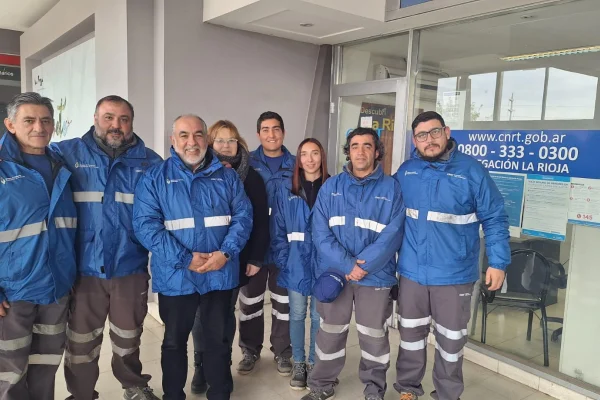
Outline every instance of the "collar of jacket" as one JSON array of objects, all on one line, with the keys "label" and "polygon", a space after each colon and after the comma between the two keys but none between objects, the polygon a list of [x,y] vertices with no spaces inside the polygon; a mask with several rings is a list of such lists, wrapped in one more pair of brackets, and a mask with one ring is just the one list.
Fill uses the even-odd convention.
[{"label": "collar of jacket", "polygon": [[357,178],[351,171],[349,167],[350,163],[346,164],[343,168],[344,173],[346,173],[355,184],[361,184],[359,185],[365,184],[370,181],[379,179],[383,174],[383,170],[380,163],[378,162],[374,170],[367,176],[361,179]]},{"label": "collar of jacket", "polygon": [[[285,146],[282,146],[283,159],[281,167],[285,169],[289,169],[293,170],[294,166],[294,161],[295,163],[294,157]],[[265,165],[267,165],[266,155],[264,154],[264,150],[261,144],[255,151],[251,153],[251,156],[259,160]]]},{"label": "collar of jacket", "polygon": [[202,169],[194,173],[189,169],[181,159],[172,145],[170,149],[171,155],[171,159],[177,168],[183,171],[193,177],[204,176],[208,176],[212,174],[219,169],[224,167],[219,160],[214,154],[211,148],[207,149],[207,155],[204,157],[208,157],[210,151],[210,157],[209,164]]},{"label": "collar of jacket", "polygon": [[[136,144],[127,149],[125,152],[117,157],[117,159],[123,158],[136,159],[144,159],[147,157],[145,144],[141,138],[134,133],[136,141]],[[93,136],[94,134],[95,128],[93,125],[88,132],[81,138],[87,146],[94,151],[99,154],[108,157],[110,156],[104,152],[96,142]]]},{"label": "collar of jacket", "polygon": [[[12,133],[6,131],[1,140],[0,141],[0,161],[3,160],[12,161],[21,164],[25,164],[22,155],[21,150],[17,141]],[[46,155],[55,163],[59,162],[60,160],[50,148],[46,146],[45,151]]]}]

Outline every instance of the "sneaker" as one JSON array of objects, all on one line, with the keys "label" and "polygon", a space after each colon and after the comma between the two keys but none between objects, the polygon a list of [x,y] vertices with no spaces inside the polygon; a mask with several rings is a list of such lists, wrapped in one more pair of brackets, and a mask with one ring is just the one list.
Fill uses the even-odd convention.
[{"label": "sneaker", "polygon": [[418,396],[413,392],[409,391],[403,391],[401,392],[400,393],[400,400],[418,400]]},{"label": "sneaker", "polygon": [[315,389],[311,389],[310,393],[302,397],[301,400],[330,400],[335,398],[335,393],[333,387],[332,389],[326,390]]},{"label": "sneaker", "polygon": [[365,400],[384,400],[384,398],[382,396],[374,394],[369,394],[365,396]]},{"label": "sneaker", "polygon": [[260,356],[251,353],[246,351],[243,354],[243,359],[239,363],[237,369],[238,373],[243,375],[248,374],[254,369],[256,363],[260,358]]},{"label": "sneaker", "polygon": [[275,356],[274,360],[277,364],[277,369],[278,373],[282,376],[290,376],[292,373],[292,364],[289,358],[281,356]]},{"label": "sneaker", "polygon": [[206,392],[208,388],[203,369],[203,366],[200,364],[195,364],[195,371],[191,383],[191,390],[192,394],[202,394]]},{"label": "sneaker", "polygon": [[307,381],[310,376],[314,368],[314,364],[308,364],[307,362],[306,366],[307,374]]},{"label": "sneaker", "polygon": [[301,363],[295,362],[293,366],[292,375],[289,386],[294,390],[305,390],[307,383],[307,369],[305,364],[300,362]]},{"label": "sneaker", "polygon": [[157,396],[153,394],[153,390],[149,387],[137,387],[133,388],[129,388],[125,390],[123,400],[161,400]]},{"label": "sneaker", "polygon": [[[437,394],[437,391],[435,390],[431,392],[430,395],[434,400],[439,400],[439,398]],[[460,400],[460,399],[461,398],[457,399]]]}]

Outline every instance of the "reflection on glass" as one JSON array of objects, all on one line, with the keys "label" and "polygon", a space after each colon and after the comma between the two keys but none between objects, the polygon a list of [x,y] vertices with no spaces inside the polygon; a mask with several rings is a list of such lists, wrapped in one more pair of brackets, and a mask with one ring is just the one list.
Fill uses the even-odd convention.
[{"label": "reflection on glass", "polygon": [[596,77],[555,68],[549,68],[549,75],[545,115],[545,120],[571,120],[594,119],[598,78]]},{"label": "reflection on glass", "polygon": [[406,62],[408,51],[408,34],[403,34],[364,43],[344,46],[342,54],[342,83],[360,82],[393,78],[406,76]]},{"label": "reflection on glass", "polygon": [[494,110],[497,73],[487,73],[483,74],[473,75],[469,76],[471,93],[470,116],[470,121],[492,121],[494,116]]},{"label": "reflection on glass", "polygon": [[542,112],[544,89],[544,85],[546,68],[536,68],[538,69],[526,70],[507,71],[502,73],[502,91],[500,117],[500,121],[533,120],[541,120]]},{"label": "reflection on glass", "polygon": [[375,129],[378,133],[383,142],[386,154],[382,162],[385,173],[391,174],[391,169],[394,131],[395,127],[395,106],[396,98],[395,94],[381,94],[377,95],[371,95],[344,97],[341,100],[340,107],[338,141],[339,149],[336,170],[337,173],[341,172],[347,161],[343,151],[343,147],[346,142],[346,136],[352,130],[360,126]]}]

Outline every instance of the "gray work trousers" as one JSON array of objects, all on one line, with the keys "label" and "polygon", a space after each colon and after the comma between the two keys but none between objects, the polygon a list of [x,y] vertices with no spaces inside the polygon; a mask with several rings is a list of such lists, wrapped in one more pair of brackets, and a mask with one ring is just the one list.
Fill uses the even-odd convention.
[{"label": "gray work trousers", "polygon": [[6,317],[0,317],[0,400],[50,400],[54,399],[56,372],[61,361],[65,345],[65,329],[68,306],[68,296],[64,296],[56,303],[45,305],[39,305],[23,301],[11,302]]},{"label": "gray work trousers", "polygon": [[427,354],[427,339],[432,322],[436,341],[436,349],[433,372],[433,381],[439,400],[458,400],[464,389],[462,368],[463,362],[463,350],[468,338],[467,327],[470,317],[471,300],[474,283],[443,286],[424,286],[401,276],[399,286],[398,309],[401,342],[396,366],[397,378],[394,386],[397,391],[411,391],[420,396],[425,395],[421,383],[426,370]]},{"label": "gray work trousers", "polygon": [[390,349],[387,322],[391,315],[393,303],[390,294],[391,288],[380,288],[361,286],[350,282],[335,301],[331,303],[323,303],[317,302],[317,310],[321,317],[321,323],[316,340],[316,362],[313,370],[310,375],[308,384],[311,389],[331,389],[336,383],[337,378],[344,367],[346,355],[346,342],[354,305],[356,322],[361,352],[361,360],[359,366],[359,377],[365,386],[364,395],[378,395],[383,397],[387,388],[386,379],[386,373],[390,364]]},{"label": "gray work trousers", "polygon": [[98,364],[106,319],[108,315],[110,327],[110,336],[112,348],[112,369],[114,375],[124,388],[145,387],[150,379],[150,375],[142,375],[142,365],[139,359],[139,349],[144,320],[147,313],[148,286],[149,275],[145,273],[110,279],[82,276],[77,279],[71,304],[67,333],[67,346],[65,354],[65,376],[68,390],[75,400],[93,400],[94,390],[99,374]]}]

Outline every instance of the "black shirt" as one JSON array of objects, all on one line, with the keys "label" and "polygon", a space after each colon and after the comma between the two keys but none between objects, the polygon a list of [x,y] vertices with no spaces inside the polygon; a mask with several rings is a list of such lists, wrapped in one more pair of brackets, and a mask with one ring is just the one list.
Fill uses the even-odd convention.
[{"label": "black shirt", "polygon": [[300,182],[301,186],[304,196],[304,198],[308,205],[311,210],[316,201],[318,193],[323,181],[322,177],[320,177],[313,182],[307,181],[303,173],[301,171],[300,176]]}]

